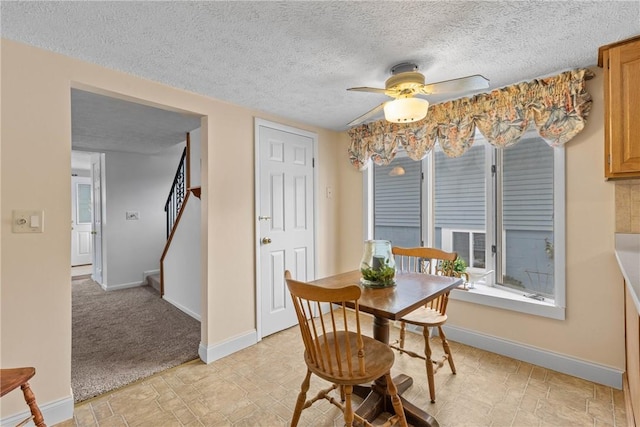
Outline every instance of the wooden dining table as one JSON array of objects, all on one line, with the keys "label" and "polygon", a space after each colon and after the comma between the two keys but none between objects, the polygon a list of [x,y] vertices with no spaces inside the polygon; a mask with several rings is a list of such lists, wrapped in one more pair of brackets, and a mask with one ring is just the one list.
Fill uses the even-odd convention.
[{"label": "wooden dining table", "polygon": [[[389,344],[389,321],[399,319],[429,301],[463,284],[463,280],[459,278],[416,273],[397,273],[395,277],[395,285],[383,288],[377,288],[367,287],[360,284],[361,273],[357,270],[320,279],[310,282],[314,285],[335,288],[358,283],[362,289],[362,294],[358,301],[360,311],[372,314],[374,318],[373,323],[373,337],[382,342]],[[393,413],[393,407],[386,391],[385,378],[381,377],[372,384],[354,387],[354,393],[358,395],[364,399],[356,413],[366,419],[372,421],[383,412]],[[413,426],[424,426],[435,427],[439,425],[435,418],[423,410],[402,397],[402,393],[412,385],[414,379],[402,373],[393,379],[398,389],[408,423]]]}]

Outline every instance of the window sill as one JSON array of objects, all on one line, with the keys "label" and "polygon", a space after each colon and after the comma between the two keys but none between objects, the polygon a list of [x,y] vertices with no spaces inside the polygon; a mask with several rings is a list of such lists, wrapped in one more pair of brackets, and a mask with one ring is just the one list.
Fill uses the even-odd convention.
[{"label": "window sill", "polygon": [[525,297],[522,292],[509,291],[498,288],[479,284],[475,284],[474,288],[465,290],[455,289],[450,293],[451,300],[457,300],[494,307],[510,310],[533,315],[561,320],[565,320],[565,308],[557,306],[548,301],[541,301]]}]

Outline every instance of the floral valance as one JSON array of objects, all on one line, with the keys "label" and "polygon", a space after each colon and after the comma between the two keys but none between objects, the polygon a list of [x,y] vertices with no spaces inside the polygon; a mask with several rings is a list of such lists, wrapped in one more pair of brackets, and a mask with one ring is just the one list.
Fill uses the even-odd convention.
[{"label": "floral valance", "polygon": [[517,142],[533,121],[540,136],[552,146],[559,146],[570,140],[583,129],[592,104],[591,98],[585,88],[585,81],[593,77],[593,73],[587,68],[565,72],[556,76],[532,80],[471,97],[458,99],[430,106],[426,119],[417,122],[405,124],[393,123],[381,120],[351,128],[348,132],[351,138],[349,153],[351,163],[360,170],[367,169],[370,160],[379,165],[388,165],[394,158],[398,149],[401,145],[412,160],[421,160],[432,150],[437,140],[445,154],[451,157],[459,157],[473,145],[476,127],[489,143],[498,148],[507,147]]}]

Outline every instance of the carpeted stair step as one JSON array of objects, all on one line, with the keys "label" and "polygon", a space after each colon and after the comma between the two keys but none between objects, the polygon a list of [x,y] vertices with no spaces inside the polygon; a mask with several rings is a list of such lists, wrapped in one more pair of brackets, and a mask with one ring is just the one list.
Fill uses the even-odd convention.
[{"label": "carpeted stair step", "polygon": [[153,274],[147,276],[147,284],[156,290],[160,293],[160,274]]}]

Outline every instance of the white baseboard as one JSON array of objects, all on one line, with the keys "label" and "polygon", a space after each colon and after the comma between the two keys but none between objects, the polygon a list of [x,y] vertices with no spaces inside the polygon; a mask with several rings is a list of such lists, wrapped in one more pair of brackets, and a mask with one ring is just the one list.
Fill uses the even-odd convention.
[{"label": "white baseboard", "polygon": [[209,346],[206,346],[200,342],[199,351],[200,359],[207,364],[211,363],[233,353],[248,347],[257,343],[257,333],[255,330],[242,335],[231,338],[223,342]]},{"label": "white baseboard", "polygon": [[144,282],[129,282],[131,283],[127,283],[112,285],[107,285],[101,284],[100,286],[106,291],[111,291],[129,288],[139,287],[144,285]]},{"label": "white baseboard", "polygon": [[[61,422],[72,419],[74,414],[74,400],[72,396],[67,397],[55,401],[42,404],[38,403],[38,406],[43,415],[45,422],[48,426],[52,426]],[[0,420],[0,426],[14,426],[16,425],[31,415],[31,414],[27,407],[27,410]],[[33,420],[26,424],[26,426],[34,426]]]},{"label": "white baseboard", "polygon": [[195,319],[201,322],[201,318],[200,314],[196,313],[173,300],[165,295],[165,296],[161,297],[166,301],[173,305],[177,308]]},{"label": "white baseboard", "polygon": [[623,371],[618,369],[574,358],[561,354],[492,336],[479,333],[474,331],[444,324],[443,328],[448,339],[488,351],[540,366],[552,370],[622,390],[622,381]]}]

